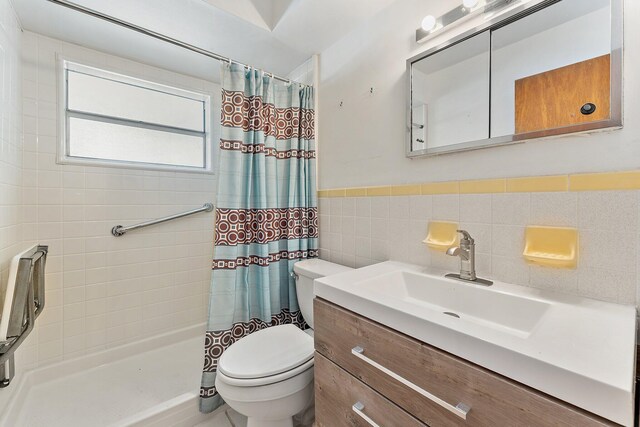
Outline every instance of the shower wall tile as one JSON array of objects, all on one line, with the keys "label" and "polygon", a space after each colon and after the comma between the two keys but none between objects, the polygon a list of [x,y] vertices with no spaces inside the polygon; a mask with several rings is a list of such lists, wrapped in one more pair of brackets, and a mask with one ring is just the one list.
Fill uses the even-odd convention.
[{"label": "shower wall tile", "polygon": [[423,220],[424,218],[428,218],[432,216],[432,196],[428,195],[424,195],[420,196],[409,196],[409,215],[411,219],[418,220]]},{"label": "shower wall tile", "polygon": [[[427,232],[427,225],[430,220],[454,221],[471,233],[476,242],[476,269],[481,277],[619,303],[634,304],[640,299],[636,294],[640,281],[640,192],[636,191],[584,192],[435,195],[431,196],[356,197],[355,237],[346,233],[344,223],[351,223],[344,210],[331,212],[321,225],[321,257],[353,267],[360,267],[387,260],[397,260],[431,267],[439,270],[458,271],[460,260],[428,249],[422,242]],[[578,228],[580,237],[579,261],[577,270],[550,269],[528,265],[522,257],[526,225],[566,226]],[[339,233],[325,226],[339,220],[344,225]],[[327,242],[341,239],[342,246],[330,246]],[[347,199],[342,199],[343,208]]]},{"label": "shower wall tile", "polygon": [[[23,97],[15,100],[16,107],[23,111],[15,119],[24,121],[24,155],[16,154],[11,162],[17,176],[12,180],[15,207],[13,233],[27,243],[50,244],[50,254],[47,266],[47,307],[37,323],[32,340],[37,356],[31,359],[34,367],[128,343],[159,334],[203,323],[206,319],[212,256],[213,222],[211,214],[203,214],[163,224],[118,238],[112,237],[109,230],[116,224],[131,224],[186,210],[215,200],[215,175],[208,175],[56,164],[57,127],[57,104],[56,55],[62,54],[70,59],[108,67],[122,73],[195,90],[217,90],[216,84],[177,74],[24,31],[22,38],[22,66],[26,71],[22,76]],[[323,211],[323,228],[328,226],[331,210]],[[16,220],[21,216],[25,219],[21,226]],[[217,103],[219,97],[213,95],[212,100]]]},{"label": "shower wall tile", "polygon": [[504,194],[493,194],[492,199],[492,222],[496,224],[513,225],[519,225],[523,226],[530,223],[531,201],[531,195],[528,193],[508,193]]},{"label": "shower wall tile", "polygon": [[618,231],[625,231],[631,233],[638,233],[638,224],[637,215],[639,206],[635,191],[620,191],[618,192],[591,192],[583,194],[578,203],[578,219],[580,227],[587,229]]},{"label": "shower wall tile", "polygon": [[356,198],[356,216],[359,217],[371,217],[371,198]]},{"label": "shower wall tile", "polygon": [[345,216],[352,217],[356,215],[356,210],[355,199],[353,198],[344,198],[343,201],[343,215]]},{"label": "shower wall tile", "polygon": [[370,199],[370,206],[371,210],[370,215],[373,218],[385,218],[383,219],[389,218],[390,212],[390,197],[386,196],[380,197],[374,197]]},{"label": "shower wall tile", "polygon": [[492,198],[490,194],[465,194],[460,195],[459,206],[460,213],[459,218],[461,222],[491,224],[492,220]]},{"label": "shower wall tile", "polygon": [[392,203],[390,203],[389,216],[392,220],[407,219],[409,218],[409,196],[399,196],[393,198]]},{"label": "shower wall tile", "polygon": [[[25,173],[23,169],[24,155],[23,126],[35,126],[34,120],[24,120],[23,110],[29,113],[28,117],[33,117],[33,112],[36,105],[33,99],[29,102],[23,102],[22,81],[23,69],[21,55],[22,33],[10,0],[0,0],[0,308],[3,305],[11,258],[24,249],[22,223],[24,222],[23,209]],[[33,332],[16,352],[16,372],[19,373],[36,365],[38,356],[37,341],[37,332]],[[50,341],[54,340],[58,331],[54,329],[45,330],[42,338]],[[54,303],[52,311],[56,311],[56,297],[49,290],[46,297]],[[0,396],[0,411],[7,398],[9,393],[5,393]],[[34,177],[30,182],[35,182],[38,177]],[[31,193],[31,198],[36,195]]]},{"label": "shower wall tile", "polygon": [[459,194],[449,194],[447,195],[436,195],[432,196],[432,211],[433,219],[437,220],[458,221],[460,216],[459,201]]},{"label": "shower wall tile", "polygon": [[578,193],[568,193],[564,192],[556,193],[537,193],[531,194],[531,213],[530,222],[535,225],[542,224],[552,226],[577,227],[578,223]]}]

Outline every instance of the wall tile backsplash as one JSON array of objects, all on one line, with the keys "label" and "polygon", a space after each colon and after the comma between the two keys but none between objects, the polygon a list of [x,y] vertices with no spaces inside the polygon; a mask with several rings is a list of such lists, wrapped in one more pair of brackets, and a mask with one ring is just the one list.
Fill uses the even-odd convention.
[{"label": "wall tile backsplash", "polygon": [[[359,267],[390,259],[422,265],[453,272],[459,271],[459,259],[428,249],[422,242],[426,235],[428,220],[444,220],[458,222],[461,228],[468,230],[476,241],[476,259],[478,275],[496,280],[626,304],[636,304],[636,289],[640,286],[638,257],[640,248],[640,191],[589,191],[581,192],[470,194],[319,198],[321,258],[353,267]],[[580,241],[578,268],[574,270],[562,270],[528,265],[523,258],[524,234],[526,225],[566,226],[578,228]]]},{"label": "wall tile backsplash", "polygon": [[[0,305],[3,301],[11,259],[23,249],[22,238],[22,186],[23,178],[22,168],[23,158],[22,125],[22,113],[21,74],[22,68],[20,51],[22,34],[15,14],[9,0],[0,0],[0,192]],[[16,353],[16,370],[22,370],[34,357],[33,348],[19,348]]]},{"label": "wall tile backsplash", "polygon": [[[204,202],[215,202],[215,175],[62,165],[56,163],[57,129],[56,54],[137,77],[195,90],[218,91],[217,84],[177,74],[35,34],[25,32],[23,38],[23,103],[24,133],[22,234],[26,243],[37,242],[51,246],[47,266],[47,305],[28,344],[36,350],[29,364],[36,366],[71,358],[204,322],[208,303],[212,254],[213,216],[207,213],[163,224],[117,238],[110,235],[111,226],[127,225],[201,206]],[[213,95],[212,102],[219,104],[219,97]]]}]

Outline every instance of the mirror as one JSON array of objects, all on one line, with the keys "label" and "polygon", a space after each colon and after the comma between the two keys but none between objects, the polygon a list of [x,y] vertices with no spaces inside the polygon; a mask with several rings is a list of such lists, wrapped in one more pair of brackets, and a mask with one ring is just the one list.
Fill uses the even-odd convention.
[{"label": "mirror", "polygon": [[446,49],[413,64],[412,73],[413,96],[412,101],[412,150],[434,149],[440,147],[488,138],[489,104],[489,70],[490,66],[489,33],[485,32],[462,42],[453,49]]},{"label": "mirror", "polygon": [[[609,0],[564,0],[551,6],[492,32],[491,50],[492,64],[491,87],[491,137],[539,131],[610,118],[610,69],[611,25]],[[584,105],[587,110],[583,113],[579,112]]]},{"label": "mirror", "polygon": [[621,126],[622,85],[621,50],[621,0],[557,0],[539,2],[538,7],[520,6],[494,20],[485,18],[485,24],[446,43],[408,60],[407,67],[410,78],[407,157],[432,155],[516,142],[546,136]]}]

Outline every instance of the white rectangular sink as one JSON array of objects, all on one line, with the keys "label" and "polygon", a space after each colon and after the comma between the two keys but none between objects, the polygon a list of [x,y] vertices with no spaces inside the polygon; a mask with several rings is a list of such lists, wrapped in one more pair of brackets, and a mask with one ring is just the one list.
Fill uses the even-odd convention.
[{"label": "white rectangular sink", "polygon": [[361,281],[356,284],[367,291],[378,293],[386,298],[397,299],[422,306],[436,315],[451,316],[462,322],[469,322],[526,338],[538,323],[550,306],[550,303],[522,297],[512,294],[491,291],[490,288],[470,285],[461,281],[407,271],[398,271]]},{"label": "white rectangular sink", "polygon": [[633,426],[636,330],[636,310],[634,306],[626,306],[499,282],[487,287],[447,278],[442,273],[430,271],[422,267],[391,261],[315,280],[315,294],[320,297],[405,334],[622,425]]}]

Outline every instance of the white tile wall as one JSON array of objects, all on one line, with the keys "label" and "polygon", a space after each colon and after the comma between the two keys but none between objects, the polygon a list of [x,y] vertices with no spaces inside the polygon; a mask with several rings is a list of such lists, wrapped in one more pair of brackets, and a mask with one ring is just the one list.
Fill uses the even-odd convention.
[{"label": "white tile wall", "polygon": [[[607,191],[575,193],[524,193],[344,198],[320,198],[320,245],[322,258],[354,267],[359,267],[390,259],[399,260],[451,271],[459,270],[459,260],[430,250],[420,242],[425,238],[428,220],[445,220],[458,222],[461,227],[469,231],[476,240],[477,269],[480,276],[538,288],[548,289],[626,304],[636,304],[636,291],[640,288],[640,191]],[[530,266],[523,260],[524,234],[526,225],[570,226],[579,228],[580,238],[580,254],[577,270],[561,270]]]},{"label": "white tile wall", "polygon": [[[9,0],[0,0],[0,277],[2,289],[6,284],[9,262],[12,256],[19,250],[21,240],[20,229],[20,216],[22,200],[21,188],[22,184],[22,123],[20,77],[21,69],[20,52],[20,41],[21,35],[19,26]],[[4,293],[0,292],[0,304]]]},{"label": "white tile wall", "polygon": [[[22,32],[9,0],[0,0],[0,304],[2,304],[7,281],[9,264],[12,257],[25,248],[22,239],[22,189],[23,179],[22,174],[23,152],[22,123],[21,67],[20,51]],[[34,347],[27,342],[16,352],[16,368],[18,372],[29,367],[35,358]],[[0,407],[8,394],[0,395]]]},{"label": "white tile wall", "polygon": [[[61,165],[55,161],[58,130],[56,117],[56,54],[60,53],[71,59],[105,67],[127,74],[188,89],[210,91],[213,103],[219,107],[218,86],[213,83],[177,74],[35,34],[25,32],[23,38],[23,105],[24,134],[22,231],[25,241],[50,245],[50,254],[47,266],[47,307],[40,318],[32,342],[38,353],[32,364],[41,365],[81,355],[205,321],[208,301],[213,231],[213,215],[207,212],[115,238],[110,235],[111,226],[131,224],[197,207],[206,202],[215,202],[215,175],[209,175]],[[220,123],[215,112],[213,124]],[[212,139],[217,141],[217,128]]]}]

